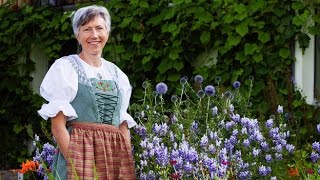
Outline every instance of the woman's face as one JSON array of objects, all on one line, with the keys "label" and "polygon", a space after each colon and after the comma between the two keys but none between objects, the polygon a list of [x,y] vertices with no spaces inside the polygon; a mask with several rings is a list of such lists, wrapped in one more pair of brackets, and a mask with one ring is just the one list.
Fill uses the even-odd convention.
[{"label": "woman's face", "polygon": [[79,28],[77,39],[80,44],[81,44],[82,48],[82,53],[84,53],[88,55],[101,55],[103,49],[108,39],[108,35],[109,35],[106,29],[105,22],[105,20],[100,16],[96,16],[95,18]]}]

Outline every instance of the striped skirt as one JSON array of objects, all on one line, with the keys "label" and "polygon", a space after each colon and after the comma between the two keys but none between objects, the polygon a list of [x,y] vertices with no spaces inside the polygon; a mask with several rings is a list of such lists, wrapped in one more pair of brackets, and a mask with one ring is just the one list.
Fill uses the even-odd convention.
[{"label": "striped skirt", "polygon": [[67,174],[68,179],[91,180],[95,179],[104,180],[135,180],[135,175],[134,164],[130,145],[126,142],[118,127],[112,125],[92,123],[79,123],[71,123],[72,130],[70,137],[70,141],[68,153],[69,156],[67,162],[68,171]]}]

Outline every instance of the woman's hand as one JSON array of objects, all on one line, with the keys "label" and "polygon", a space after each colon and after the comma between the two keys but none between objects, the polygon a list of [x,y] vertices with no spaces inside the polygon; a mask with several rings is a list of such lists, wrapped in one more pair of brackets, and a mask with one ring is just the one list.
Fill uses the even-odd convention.
[{"label": "woman's hand", "polygon": [[55,117],[51,118],[51,130],[54,137],[58,145],[59,148],[66,161],[68,157],[68,148],[70,140],[70,136],[67,130],[66,125],[66,116],[60,111]]}]

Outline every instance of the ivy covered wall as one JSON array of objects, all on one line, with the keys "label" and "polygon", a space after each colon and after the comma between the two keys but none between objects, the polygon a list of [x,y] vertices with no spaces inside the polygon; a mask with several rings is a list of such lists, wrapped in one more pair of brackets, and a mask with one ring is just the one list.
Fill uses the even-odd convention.
[{"label": "ivy covered wall", "polygon": [[[309,43],[308,33],[319,33],[319,28],[308,22],[320,23],[320,17],[313,13],[318,7],[317,3],[289,0],[275,0],[271,1],[259,0],[236,1],[232,0],[216,0],[212,1],[200,0],[196,2],[189,0],[175,0],[171,1],[161,0],[155,3],[151,1],[141,0],[122,1],[115,0],[106,2],[96,2],[109,8],[112,18],[112,32],[108,43],[104,51],[104,58],[116,63],[129,77],[134,89],[132,101],[139,99],[142,95],[141,83],[147,79],[159,82],[173,83],[183,76],[187,76],[192,80],[193,75],[200,74],[205,77],[206,81],[213,81],[217,76],[221,77],[221,84],[228,86],[236,79],[246,85],[249,76],[255,76],[252,104],[259,104],[256,113],[263,116],[267,113],[275,111],[278,104],[282,104],[288,111],[288,120],[297,133],[308,136],[314,132],[307,132],[308,126],[315,122],[317,109],[305,104],[303,98],[299,93],[295,91],[292,79],[292,66],[294,65],[293,46],[297,40],[301,48],[306,48]],[[30,84],[35,66],[34,62],[30,59],[30,53],[34,44],[40,44],[48,58],[50,64],[57,58],[63,55],[76,52],[76,43],[73,36],[70,21],[71,10],[65,12],[60,9],[51,7],[35,7],[25,6],[18,9],[12,9],[8,6],[0,6],[0,78],[0,135],[2,139],[0,143],[0,168],[16,166],[28,155],[24,143],[17,144],[13,142],[28,140],[28,134],[36,133],[41,134],[49,127],[36,113],[43,101],[32,89]],[[174,87],[168,90],[174,92]]]}]

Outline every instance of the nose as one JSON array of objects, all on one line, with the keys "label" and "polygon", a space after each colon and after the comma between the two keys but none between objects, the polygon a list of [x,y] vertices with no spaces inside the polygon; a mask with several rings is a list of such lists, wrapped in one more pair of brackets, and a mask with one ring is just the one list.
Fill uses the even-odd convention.
[{"label": "nose", "polygon": [[97,30],[93,29],[91,35],[93,38],[97,38],[98,37],[98,33]]}]

